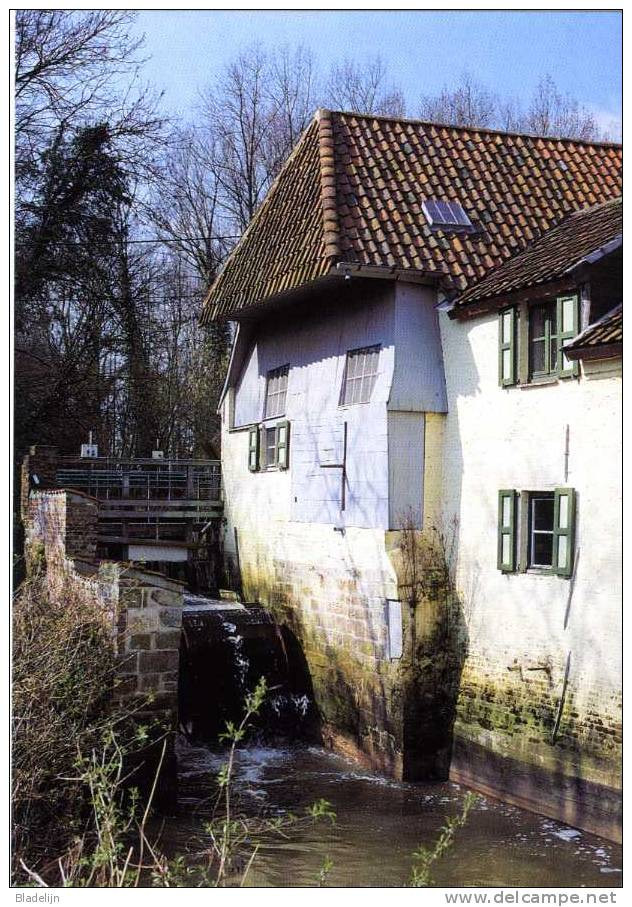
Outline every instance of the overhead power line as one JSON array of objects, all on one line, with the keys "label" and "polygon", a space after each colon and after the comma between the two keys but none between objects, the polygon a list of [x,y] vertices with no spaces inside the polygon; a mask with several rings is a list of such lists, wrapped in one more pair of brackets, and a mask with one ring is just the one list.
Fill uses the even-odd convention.
[{"label": "overhead power line", "polygon": [[[172,243],[181,243],[195,241],[206,241],[210,240],[214,241],[239,239],[240,235],[236,234],[234,235],[219,235],[207,237],[202,236],[178,238],[157,237],[152,239],[128,239],[123,241],[114,239],[108,240],[101,239],[97,241],[85,240],[55,240],[45,241],[45,244],[52,245],[88,245],[92,246],[117,244],[121,242],[125,244]],[[15,244],[36,244],[41,241],[36,240],[20,240]]]}]

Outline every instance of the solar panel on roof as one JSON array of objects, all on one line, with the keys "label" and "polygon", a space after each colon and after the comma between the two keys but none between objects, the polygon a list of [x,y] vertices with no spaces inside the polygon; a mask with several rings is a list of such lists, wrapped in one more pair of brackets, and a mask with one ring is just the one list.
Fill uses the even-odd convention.
[{"label": "solar panel on roof", "polygon": [[443,229],[464,230],[472,230],[473,226],[468,216],[461,205],[455,201],[445,201],[433,199],[428,199],[423,202],[422,207],[423,212],[430,226]]}]

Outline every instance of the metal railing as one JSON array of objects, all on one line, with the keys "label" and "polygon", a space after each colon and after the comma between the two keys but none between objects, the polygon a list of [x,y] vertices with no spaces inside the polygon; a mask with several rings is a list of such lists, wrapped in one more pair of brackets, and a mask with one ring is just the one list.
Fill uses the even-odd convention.
[{"label": "metal railing", "polygon": [[91,459],[63,458],[58,465],[56,479],[58,486],[82,491],[102,501],[131,501],[198,502],[203,501],[217,503],[221,502],[221,463],[215,460],[167,460],[145,459],[123,460],[105,457]]}]

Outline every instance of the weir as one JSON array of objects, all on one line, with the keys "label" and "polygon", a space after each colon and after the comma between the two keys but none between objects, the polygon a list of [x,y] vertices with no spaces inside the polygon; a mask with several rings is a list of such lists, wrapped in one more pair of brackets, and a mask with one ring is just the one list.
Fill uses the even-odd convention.
[{"label": "weir", "polygon": [[318,717],[309,670],[297,639],[286,626],[280,626],[264,608],[184,593],[178,692],[179,724],[181,730],[189,739],[210,744],[216,743],[227,722],[238,724],[243,715],[245,697],[255,688],[261,677],[265,677],[268,691],[259,714],[253,721],[256,736],[262,739],[316,739],[318,735]]}]

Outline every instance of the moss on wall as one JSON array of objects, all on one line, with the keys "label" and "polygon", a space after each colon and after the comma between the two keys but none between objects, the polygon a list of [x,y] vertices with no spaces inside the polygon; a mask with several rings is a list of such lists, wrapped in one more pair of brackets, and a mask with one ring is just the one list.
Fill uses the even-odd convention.
[{"label": "moss on wall", "polygon": [[[323,727],[350,740],[376,766],[409,779],[445,779],[448,775],[457,692],[468,641],[460,604],[451,586],[443,548],[436,534],[405,530],[387,533],[385,549],[396,579],[399,597],[403,604],[403,654],[398,660],[389,660],[386,643],[385,591],[382,595],[377,629],[375,608],[371,612],[358,571],[341,569],[333,581],[330,573],[325,593],[317,570],[269,559],[262,553],[242,558],[242,580],[246,600],[261,602],[297,636],[306,658]],[[332,587],[339,600],[332,598]]]}]

